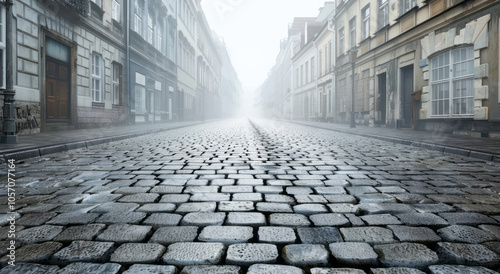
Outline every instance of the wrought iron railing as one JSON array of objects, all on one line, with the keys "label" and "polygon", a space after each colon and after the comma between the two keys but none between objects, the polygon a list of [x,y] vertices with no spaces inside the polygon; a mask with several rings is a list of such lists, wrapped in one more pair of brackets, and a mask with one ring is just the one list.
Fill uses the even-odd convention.
[{"label": "wrought iron railing", "polygon": [[90,2],[90,0],[65,0],[66,3],[76,12],[83,16],[88,16],[89,12]]}]

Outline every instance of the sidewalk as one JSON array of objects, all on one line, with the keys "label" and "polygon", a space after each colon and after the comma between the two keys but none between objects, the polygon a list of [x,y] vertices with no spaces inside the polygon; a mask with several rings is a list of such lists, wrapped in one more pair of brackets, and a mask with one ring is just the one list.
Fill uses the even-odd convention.
[{"label": "sidewalk", "polygon": [[300,121],[285,120],[286,122],[303,125],[335,131],[363,136],[398,143],[409,145],[416,147],[421,147],[438,151],[481,159],[496,162],[500,162],[500,139],[480,138],[463,135],[450,134],[428,131],[422,131],[410,129],[400,129],[380,127],[371,127],[359,125],[353,128],[346,124],[340,124]]},{"label": "sidewalk", "polygon": [[192,121],[188,122],[160,123],[138,125],[116,126],[105,128],[77,129],[71,130],[44,132],[38,134],[24,135],[18,135],[18,140],[17,144],[0,144],[0,157],[4,159],[11,159],[20,160],[75,149],[108,142],[141,136],[147,134],[155,133],[199,124],[204,122],[198,121]]}]

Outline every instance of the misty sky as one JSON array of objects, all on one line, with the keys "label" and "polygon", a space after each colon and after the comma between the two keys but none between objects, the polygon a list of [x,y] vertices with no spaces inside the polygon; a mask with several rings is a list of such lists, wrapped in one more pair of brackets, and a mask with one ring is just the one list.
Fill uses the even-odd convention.
[{"label": "misty sky", "polygon": [[242,84],[244,92],[253,92],[261,85],[266,78],[268,73],[274,64],[279,51],[280,40],[287,37],[288,24],[292,22],[294,17],[314,17],[318,15],[320,8],[324,6],[325,0],[202,0],[201,3],[210,26],[219,36],[223,37],[231,56],[232,63]]}]

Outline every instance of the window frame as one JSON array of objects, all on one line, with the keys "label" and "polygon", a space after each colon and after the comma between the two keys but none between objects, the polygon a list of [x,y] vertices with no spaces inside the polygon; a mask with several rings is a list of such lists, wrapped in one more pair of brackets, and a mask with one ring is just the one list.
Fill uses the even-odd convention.
[{"label": "window frame", "polygon": [[120,0],[112,0],[112,19],[116,21],[117,22],[121,23],[121,5]]},{"label": "window frame", "polygon": [[400,15],[403,15],[412,9],[416,6],[416,1],[414,0],[399,0],[401,1],[400,4],[401,9],[400,11]]},{"label": "window frame", "polygon": [[350,48],[352,48],[356,47],[356,15],[349,20],[349,29],[350,39],[349,44]]},{"label": "window frame", "polygon": [[370,37],[370,5],[368,4],[361,10],[362,21],[361,40],[364,40]]},{"label": "window frame", "polygon": [[144,10],[144,0],[135,0],[134,3],[134,31],[135,31],[142,37],[144,37],[143,30],[143,19],[142,21]]},{"label": "window frame", "polygon": [[339,55],[341,55],[345,53],[345,28],[343,27],[342,26],[339,30]]},{"label": "window frame", "polygon": [[120,63],[116,62],[112,62],[112,77],[111,79],[112,83],[113,99],[113,104],[116,105],[122,105],[122,71],[123,71],[122,67],[123,67]]},{"label": "window frame", "polygon": [[102,103],[103,101],[103,83],[104,61],[102,57],[99,53],[93,51],[92,55],[92,59],[91,78],[92,101],[95,102]]},{"label": "window frame", "polygon": [[378,2],[378,14],[377,18],[378,26],[378,30],[382,29],[383,28],[389,24],[389,1],[387,0],[377,0]]},{"label": "window frame", "polygon": [[[452,118],[473,117],[474,113],[474,51],[473,46],[463,46],[444,51],[430,58],[430,77],[429,84],[431,93],[430,104],[430,113],[432,118]],[[461,95],[456,96],[456,88],[458,83],[466,83],[466,87],[462,87]],[[463,74],[457,74],[458,69],[455,67],[462,64],[468,66],[463,68],[469,72]],[[455,53],[458,51],[465,51],[465,59],[457,59]],[[463,112],[463,107],[466,110]]]}]

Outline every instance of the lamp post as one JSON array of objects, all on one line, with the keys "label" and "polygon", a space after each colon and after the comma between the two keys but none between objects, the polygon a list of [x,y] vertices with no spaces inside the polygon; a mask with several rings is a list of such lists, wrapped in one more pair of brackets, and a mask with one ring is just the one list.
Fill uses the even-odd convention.
[{"label": "lamp post", "polygon": [[352,69],[352,81],[351,107],[351,115],[350,128],[354,128],[356,127],[355,125],[354,106],[354,96],[355,90],[354,80],[355,82],[354,71],[355,61],[357,54],[358,50],[355,48],[351,48],[349,51],[349,57]]},{"label": "lamp post", "polygon": [[5,89],[1,89],[3,96],[3,131],[0,137],[0,143],[14,144],[17,143],[16,126],[15,121],[16,113],[14,95],[15,97],[15,91],[13,87],[13,83],[12,46],[12,15],[11,8],[13,4],[12,0],[5,0],[0,2],[5,6],[6,12],[6,23],[5,27],[6,31],[5,36],[5,76]]}]

